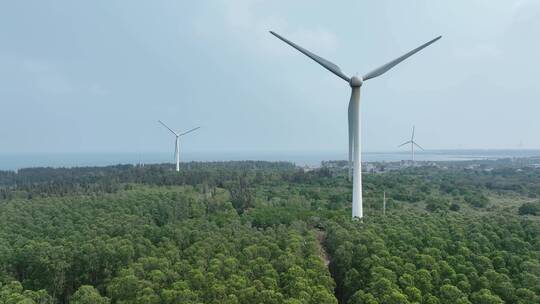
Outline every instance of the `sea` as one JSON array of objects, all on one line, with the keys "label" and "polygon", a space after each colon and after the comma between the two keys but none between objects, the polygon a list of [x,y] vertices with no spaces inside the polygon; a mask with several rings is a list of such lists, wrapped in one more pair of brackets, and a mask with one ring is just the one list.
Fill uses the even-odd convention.
[{"label": "sea", "polygon": [[[105,166],[123,164],[144,164],[173,163],[174,159],[172,153],[32,153],[21,153],[17,154],[0,154],[0,170],[17,170],[22,168],[43,167],[68,167]],[[198,161],[228,161],[251,160],[276,161],[288,161],[300,166],[319,167],[322,161],[347,159],[347,152],[271,152],[266,153],[256,152],[228,152],[214,153],[202,152],[198,153],[192,152],[187,152],[181,155],[181,161],[185,162]],[[454,161],[477,160],[509,158],[540,157],[540,150],[489,150],[429,150],[415,152],[416,161]],[[392,162],[411,159],[410,151],[393,152],[362,152],[362,162]]]}]

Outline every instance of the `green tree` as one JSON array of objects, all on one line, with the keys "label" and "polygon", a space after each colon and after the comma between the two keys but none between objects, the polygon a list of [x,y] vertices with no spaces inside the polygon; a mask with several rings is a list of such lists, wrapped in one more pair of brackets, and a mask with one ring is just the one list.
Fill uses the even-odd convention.
[{"label": "green tree", "polygon": [[502,299],[495,295],[491,294],[491,292],[487,289],[483,289],[471,295],[471,299],[474,304],[503,304],[504,302]]},{"label": "green tree", "polygon": [[99,293],[93,286],[83,285],[74,293],[70,300],[70,304],[106,304],[110,303],[110,299],[106,297],[102,297]]},{"label": "green tree", "polygon": [[467,296],[460,291],[460,289],[452,285],[447,284],[440,287],[440,298],[441,304],[463,304],[470,303],[467,298]]},{"label": "green tree", "polygon": [[518,210],[520,215],[540,215],[540,202],[529,202],[521,205]]}]

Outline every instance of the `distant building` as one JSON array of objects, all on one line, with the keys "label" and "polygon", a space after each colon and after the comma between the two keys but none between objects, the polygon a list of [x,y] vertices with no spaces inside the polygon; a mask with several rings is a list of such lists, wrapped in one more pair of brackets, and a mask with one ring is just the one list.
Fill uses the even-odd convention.
[{"label": "distant building", "polygon": [[316,168],[310,167],[307,165],[302,166],[304,167],[300,167],[301,170],[306,173],[307,172],[313,171]]}]

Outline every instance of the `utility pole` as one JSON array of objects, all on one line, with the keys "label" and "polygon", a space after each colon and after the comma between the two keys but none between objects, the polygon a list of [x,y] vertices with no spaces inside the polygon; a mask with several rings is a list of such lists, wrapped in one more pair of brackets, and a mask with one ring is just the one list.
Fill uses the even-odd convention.
[{"label": "utility pole", "polygon": [[385,215],[386,205],[386,193],[384,190],[383,195],[383,215]]}]

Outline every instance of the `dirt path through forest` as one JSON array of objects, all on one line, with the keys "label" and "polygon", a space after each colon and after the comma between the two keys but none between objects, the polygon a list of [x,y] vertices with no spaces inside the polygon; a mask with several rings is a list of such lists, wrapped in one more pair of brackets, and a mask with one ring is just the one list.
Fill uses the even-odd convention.
[{"label": "dirt path through forest", "polygon": [[326,237],[326,234],[324,230],[316,230],[316,235],[318,247],[318,254],[321,259],[324,263],[324,264],[328,269],[328,267],[330,263],[330,258],[325,249],[323,245],[323,243]]},{"label": "dirt path through forest", "polygon": [[334,288],[334,295],[338,301],[338,303],[343,303],[343,301],[339,294],[337,286],[337,283],[334,277],[332,272],[329,267],[331,261],[331,257],[330,256],[325,249],[324,244],[326,237],[326,231],[317,229],[315,232],[316,234],[318,254],[320,259],[328,270],[330,274],[330,275],[336,284],[336,288]]}]

